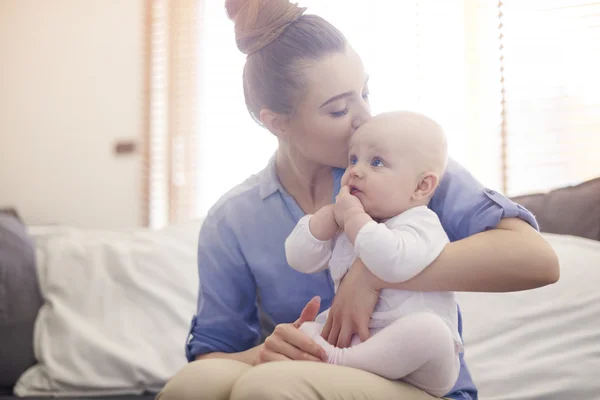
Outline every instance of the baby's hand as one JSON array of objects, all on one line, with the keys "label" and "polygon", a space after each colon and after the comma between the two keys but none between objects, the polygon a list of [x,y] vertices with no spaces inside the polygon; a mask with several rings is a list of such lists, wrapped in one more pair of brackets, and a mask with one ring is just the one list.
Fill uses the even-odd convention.
[{"label": "baby's hand", "polygon": [[350,169],[348,167],[344,173],[341,179],[341,183],[342,187],[348,185],[349,183],[350,176],[349,173]]},{"label": "baby's hand", "polygon": [[364,212],[364,208],[362,204],[358,198],[350,193],[350,188],[346,185],[341,188],[339,193],[336,197],[336,202],[333,210],[335,219],[337,223],[340,228],[344,229],[344,222],[349,212]]}]

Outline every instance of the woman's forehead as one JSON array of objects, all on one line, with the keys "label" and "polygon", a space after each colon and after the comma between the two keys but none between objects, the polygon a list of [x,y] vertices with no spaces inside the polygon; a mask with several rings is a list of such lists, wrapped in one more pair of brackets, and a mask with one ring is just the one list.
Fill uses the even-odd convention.
[{"label": "woman's forehead", "polygon": [[361,93],[367,77],[362,61],[357,53],[348,45],[344,52],[332,54],[312,64],[307,71],[308,95],[312,100],[321,104],[334,97],[344,93],[353,92]]}]

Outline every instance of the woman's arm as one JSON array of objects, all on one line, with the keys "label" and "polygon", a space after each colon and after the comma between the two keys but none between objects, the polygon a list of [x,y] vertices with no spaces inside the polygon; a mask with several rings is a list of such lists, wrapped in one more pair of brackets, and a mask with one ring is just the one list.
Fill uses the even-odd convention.
[{"label": "woman's arm", "polygon": [[[391,284],[380,280],[373,276],[368,278],[376,289],[393,288],[405,290],[426,291],[506,292],[531,289],[554,283],[559,279],[559,263],[555,252],[546,240],[527,223],[517,218],[509,218],[501,221],[496,229],[483,232],[449,244],[437,259],[417,276],[406,282]],[[362,273],[372,275],[366,267]]]},{"label": "woman's arm", "polygon": [[254,347],[259,339],[260,326],[256,301],[256,284],[254,278],[241,253],[236,234],[226,219],[219,218],[219,214],[214,213],[206,218],[200,231],[198,250],[198,266],[200,281],[197,315],[192,320],[190,335],[186,348],[186,354],[189,361],[208,358],[226,358],[241,361],[251,365],[269,361],[297,359],[317,361],[326,356],[324,350],[297,328],[302,322],[314,320],[320,308],[320,298],[312,299],[303,310],[300,317],[295,323],[277,325],[272,335],[268,337],[263,345]]},{"label": "woman's arm", "polygon": [[321,336],[330,343],[342,347],[348,347],[352,333],[359,333],[363,341],[368,337],[368,323],[379,296],[379,289],[386,288],[420,291],[449,291],[504,292],[532,289],[554,283],[559,279],[559,265],[557,256],[552,248],[541,235],[525,222],[515,217],[500,221],[499,228],[477,234],[459,241],[448,244],[439,257],[428,267],[417,276],[408,281],[394,284],[379,280],[358,258],[344,278],[336,295]]},{"label": "woman's arm", "polygon": [[242,352],[234,353],[228,353],[216,352],[200,355],[195,358],[196,361],[200,360],[209,359],[229,359],[239,361],[245,363],[249,365],[256,365],[256,361],[258,353],[261,349],[262,345],[258,345],[258,346]]},{"label": "woman's arm", "polygon": [[267,337],[264,343],[245,351],[234,353],[213,352],[197,356],[194,360],[213,359],[229,359],[239,361],[253,366],[272,361],[297,360],[320,362],[327,360],[327,355],[323,349],[307,336],[298,329],[305,322],[314,321],[319,311],[320,305],[320,298],[316,297],[309,301],[301,313],[300,317],[293,323],[277,325],[271,335]]}]

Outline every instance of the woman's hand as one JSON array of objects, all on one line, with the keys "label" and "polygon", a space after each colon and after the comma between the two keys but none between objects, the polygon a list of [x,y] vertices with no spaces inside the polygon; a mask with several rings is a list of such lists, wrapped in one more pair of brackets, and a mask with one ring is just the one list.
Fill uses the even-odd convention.
[{"label": "woman's hand", "polygon": [[303,310],[299,318],[294,323],[288,324],[280,324],[275,327],[274,331],[265,341],[258,352],[254,365],[272,361],[295,360],[315,361],[318,362],[327,360],[327,356],[324,350],[305,334],[298,329],[303,322],[314,321],[319,311],[320,305],[320,298],[316,297],[310,300]]},{"label": "woman's hand", "polygon": [[361,341],[366,341],[369,337],[369,322],[375,306],[379,298],[379,290],[376,286],[377,278],[369,271],[361,260],[357,259],[344,277],[336,294],[321,336],[334,346],[345,348],[349,346],[353,334],[358,333]]}]

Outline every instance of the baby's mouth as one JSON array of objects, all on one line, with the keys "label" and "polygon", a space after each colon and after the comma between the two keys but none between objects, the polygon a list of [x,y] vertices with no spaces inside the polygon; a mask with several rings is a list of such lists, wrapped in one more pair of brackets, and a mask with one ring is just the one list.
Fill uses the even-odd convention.
[{"label": "baby's mouth", "polygon": [[354,186],[351,185],[350,188],[350,193],[354,195],[355,194],[359,192],[360,192],[360,190]]}]

